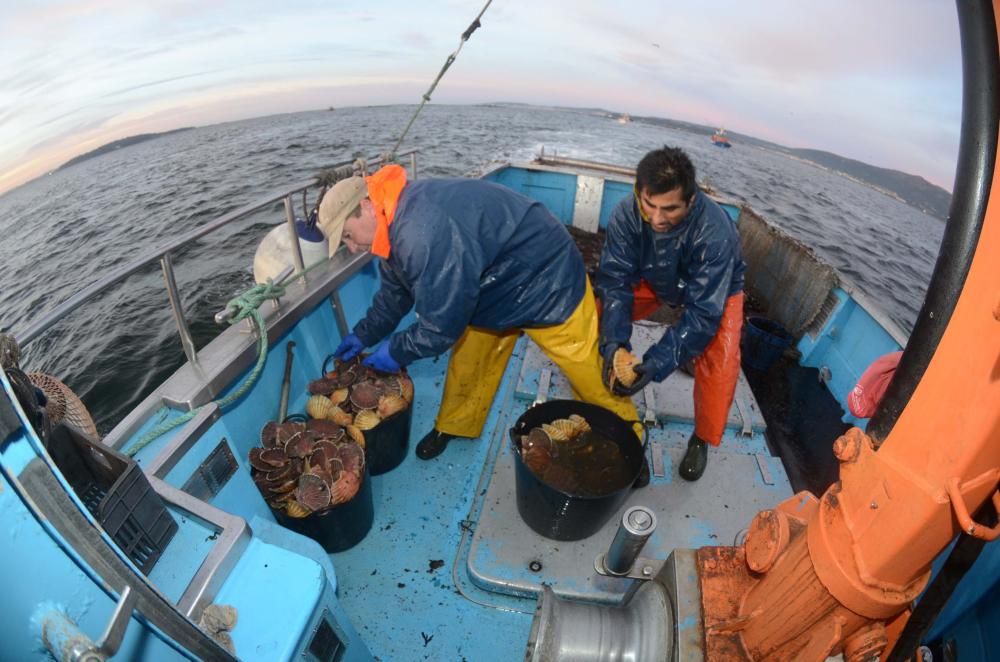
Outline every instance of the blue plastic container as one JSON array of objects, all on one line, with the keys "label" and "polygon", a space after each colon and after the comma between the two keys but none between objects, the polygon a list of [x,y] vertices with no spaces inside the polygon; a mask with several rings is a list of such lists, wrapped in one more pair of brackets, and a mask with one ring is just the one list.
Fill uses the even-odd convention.
[{"label": "blue plastic container", "polygon": [[757,370],[766,371],[777,361],[791,344],[794,338],[786,329],[776,322],[762,317],[748,317],[744,326],[743,347],[743,363]]}]

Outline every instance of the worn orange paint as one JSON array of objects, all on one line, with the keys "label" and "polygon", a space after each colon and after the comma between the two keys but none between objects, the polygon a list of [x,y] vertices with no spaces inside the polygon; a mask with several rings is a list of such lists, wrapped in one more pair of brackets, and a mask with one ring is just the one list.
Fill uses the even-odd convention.
[{"label": "worn orange paint", "polygon": [[[880,646],[890,652],[908,615],[907,608],[928,580],[931,562],[964,527],[982,535],[994,534],[964,517],[996,494],[1000,477],[1000,329],[996,267],[1000,262],[1000,173],[995,168],[983,227],[968,274],[948,326],[921,380],[890,434],[877,449],[861,430],[852,429],[834,444],[834,453],[841,462],[841,479],[817,502],[803,499],[806,527],[789,527],[789,542],[771,560],[767,538],[751,552],[770,568],[765,574],[751,572],[742,551],[716,547],[699,550],[704,610],[707,654],[710,659],[823,661],[830,654],[845,653],[847,659],[864,658],[865,651]],[[786,514],[800,494],[777,507]],[[1000,14],[1000,0],[993,0],[994,15]]]}]

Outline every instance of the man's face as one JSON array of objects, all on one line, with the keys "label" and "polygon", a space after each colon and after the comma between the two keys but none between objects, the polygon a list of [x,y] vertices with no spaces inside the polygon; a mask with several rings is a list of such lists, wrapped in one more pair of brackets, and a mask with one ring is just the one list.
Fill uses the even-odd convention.
[{"label": "man's face", "polygon": [[359,215],[349,217],[345,222],[342,237],[342,241],[353,255],[370,249],[374,237],[377,224],[373,205],[370,200],[365,199],[360,202],[361,211]]},{"label": "man's face", "polygon": [[643,213],[655,232],[667,232],[681,221],[687,215],[690,205],[690,201],[683,198],[682,188],[678,187],[667,192],[659,194],[650,194],[644,189],[640,191],[638,197]]}]

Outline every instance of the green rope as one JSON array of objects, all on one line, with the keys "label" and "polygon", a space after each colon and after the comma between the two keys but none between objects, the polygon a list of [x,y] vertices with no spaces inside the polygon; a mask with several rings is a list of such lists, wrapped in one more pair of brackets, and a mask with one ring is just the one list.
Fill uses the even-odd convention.
[{"label": "green rope", "polygon": [[[258,354],[255,366],[244,382],[229,395],[214,402],[221,410],[241,399],[255,384],[261,373],[265,364],[268,350],[267,330],[259,310],[260,305],[270,299],[277,299],[285,294],[285,286],[274,284],[270,278],[267,283],[255,286],[242,295],[228,302],[225,311],[232,313],[229,319],[230,326],[250,317],[255,322],[258,332]],[[133,456],[163,434],[194,418],[207,405],[202,405],[176,418],[161,424],[146,434],[124,453],[129,456]],[[325,264],[325,260],[320,262],[295,276],[300,277],[318,265]]]}]

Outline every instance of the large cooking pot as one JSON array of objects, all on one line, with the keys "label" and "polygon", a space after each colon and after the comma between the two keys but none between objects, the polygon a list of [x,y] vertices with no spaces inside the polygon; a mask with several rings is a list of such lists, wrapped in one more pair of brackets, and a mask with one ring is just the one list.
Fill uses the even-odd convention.
[{"label": "large cooking pot", "polygon": [[[566,541],[579,540],[594,534],[615,514],[628,498],[631,488],[641,469],[644,456],[644,443],[637,438],[632,426],[616,414],[600,406],[573,400],[553,400],[532,406],[515,423],[509,432],[515,459],[515,484],[517,505],[520,516],[531,529],[547,538]],[[534,428],[558,419],[568,418],[572,414],[577,414],[585,418],[594,431],[617,444],[626,462],[628,482],[602,496],[581,496],[557,489],[545,483],[526,466],[520,455],[521,437]]]}]

